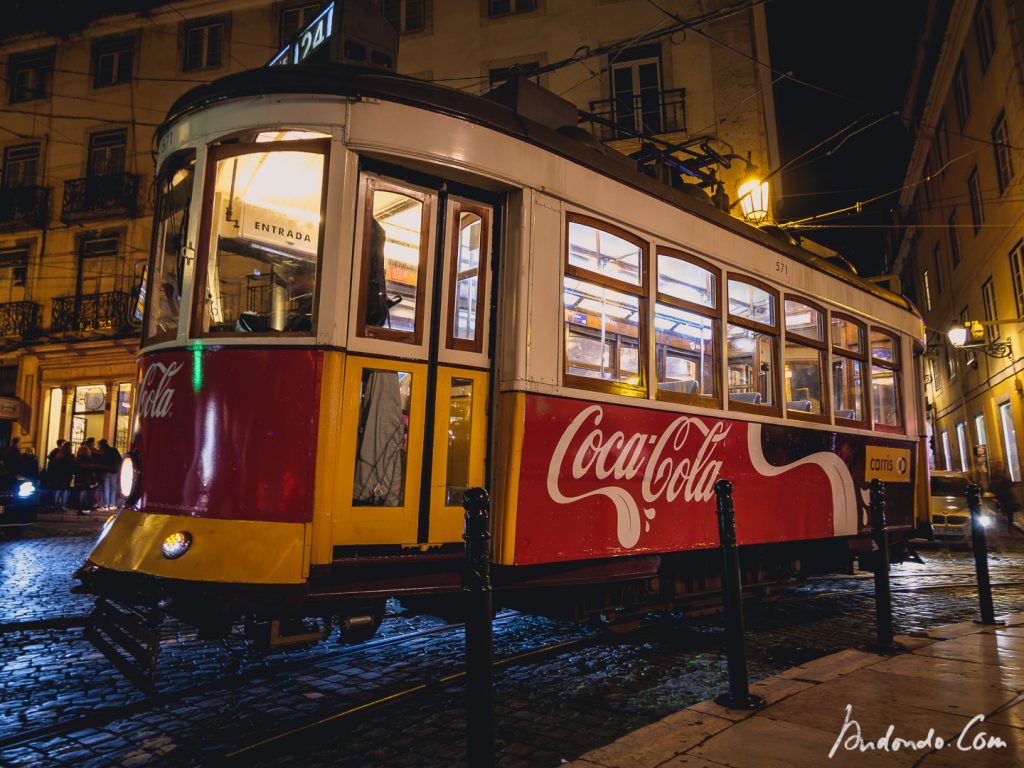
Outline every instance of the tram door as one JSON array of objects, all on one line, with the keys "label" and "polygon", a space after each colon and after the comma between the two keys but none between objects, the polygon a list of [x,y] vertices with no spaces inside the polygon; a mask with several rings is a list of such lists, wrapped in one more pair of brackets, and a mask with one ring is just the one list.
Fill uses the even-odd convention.
[{"label": "tram door", "polygon": [[332,511],[335,546],[377,544],[430,545],[461,541],[464,514],[461,503],[466,488],[484,485],[489,385],[489,350],[493,207],[467,198],[367,173],[361,176],[347,354],[344,365],[340,496],[348,503]]}]

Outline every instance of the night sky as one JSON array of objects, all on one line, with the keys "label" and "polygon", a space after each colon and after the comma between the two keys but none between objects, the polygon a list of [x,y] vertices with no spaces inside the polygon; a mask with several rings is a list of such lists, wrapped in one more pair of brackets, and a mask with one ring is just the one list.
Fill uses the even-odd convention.
[{"label": "night sky", "polygon": [[[910,149],[907,127],[899,116],[884,116],[901,110],[926,9],[926,0],[864,0],[858,3],[842,3],[825,0],[772,0],[767,6],[772,65],[777,75],[788,72],[810,86],[783,79],[775,84],[777,122],[784,165],[839,130],[858,120],[856,126],[783,170],[784,200],[776,219],[785,222],[832,211],[898,188],[902,184]],[[866,206],[861,214],[852,213],[827,219],[828,228],[800,231],[807,236],[837,250],[853,262],[862,276],[880,273],[886,237],[898,195],[892,195]],[[880,118],[879,124],[864,128]]]}]

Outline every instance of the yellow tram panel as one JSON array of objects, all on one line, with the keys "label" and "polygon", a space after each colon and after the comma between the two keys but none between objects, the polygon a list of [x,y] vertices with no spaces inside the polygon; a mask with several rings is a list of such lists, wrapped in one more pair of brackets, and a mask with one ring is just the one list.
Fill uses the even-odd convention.
[{"label": "yellow tram panel", "polygon": [[341,475],[336,469],[342,464],[343,441],[342,420],[342,398],[338,395],[343,391],[344,379],[345,353],[325,350],[322,360],[314,497],[311,542],[307,559],[310,565],[327,565],[333,560],[333,513],[340,497],[339,487]]},{"label": "yellow tram panel", "polygon": [[513,565],[515,554],[515,537],[519,486],[518,482],[520,471],[525,419],[525,394],[520,392],[499,395],[497,429],[498,439],[495,449],[494,493],[492,499],[492,533],[494,540],[492,559],[497,565]]}]

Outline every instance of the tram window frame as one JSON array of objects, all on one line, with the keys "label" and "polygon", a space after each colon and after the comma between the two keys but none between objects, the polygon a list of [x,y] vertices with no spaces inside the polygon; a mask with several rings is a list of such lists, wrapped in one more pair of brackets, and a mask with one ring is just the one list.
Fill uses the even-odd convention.
[{"label": "tram window frame", "polygon": [[[773,400],[771,404],[749,403],[726,396],[724,397],[728,410],[763,415],[782,416],[782,387],[780,365],[781,354],[780,291],[770,285],[744,273],[730,271],[725,274],[723,291],[725,310],[725,334],[722,354],[727,373],[729,366],[729,345],[728,328],[732,325],[773,338],[771,364],[772,370]],[[735,315],[730,311],[729,300],[729,285],[733,281],[756,288],[769,294],[774,302],[774,324],[766,324]],[[725,386],[731,386],[726,378]]]},{"label": "tram window frame", "polygon": [[[446,340],[445,345],[447,349],[478,353],[483,352],[484,329],[488,308],[486,300],[486,288],[488,277],[488,267],[491,256],[491,224],[492,210],[489,206],[480,205],[461,200],[451,200],[451,235],[450,239],[447,314]],[[457,286],[459,279],[458,267],[461,242],[461,217],[462,213],[472,213],[479,217],[481,225],[480,240],[480,254],[477,267],[476,312],[474,323],[474,339],[466,339],[454,337],[457,324],[456,310]]]},{"label": "tram window frame", "polygon": [[[785,396],[785,371],[788,360],[787,353],[790,344],[805,348],[816,349],[818,352],[822,413],[807,412],[789,408],[787,398],[786,417],[801,420],[822,423],[829,423],[831,410],[831,390],[828,372],[828,334],[830,326],[829,315],[825,308],[799,294],[786,293],[782,299],[782,325],[785,331],[782,346],[782,363],[783,386],[781,393]],[[819,316],[818,330],[821,338],[815,339],[789,329],[787,319],[788,315],[786,306],[787,302],[793,302],[817,312]]]},{"label": "tram window frame", "polygon": [[[434,195],[417,187],[363,173],[360,181],[362,200],[362,228],[360,248],[360,269],[356,323],[356,337],[391,341],[420,346],[425,336],[424,325],[425,321],[424,306],[427,299],[426,285],[429,278],[427,269],[431,254]],[[421,213],[419,255],[415,296],[416,304],[412,331],[408,331],[374,325],[366,322],[366,317],[373,245],[373,227],[369,224],[376,221],[372,210],[375,191],[389,192],[420,201],[422,208]]]},{"label": "tram window frame", "polygon": [[[248,339],[262,343],[275,339],[316,338],[321,290],[324,241],[327,213],[331,144],[331,138],[316,138],[262,142],[242,140],[238,135],[221,137],[220,143],[208,145],[206,154],[197,260],[191,295],[192,301],[189,337],[199,339],[218,339],[225,338]],[[314,265],[314,289],[310,329],[301,331],[216,331],[202,330],[207,303],[205,299],[208,286],[213,207],[218,163],[234,157],[265,152],[305,152],[323,155],[320,216],[317,252]],[[256,139],[263,130],[244,134]]]},{"label": "tram window frame", "polygon": [[[604,287],[635,298],[638,302],[637,334],[638,364],[638,384],[587,377],[569,372],[568,325],[566,321],[564,300],[561,308],[562,364],[562,378],[565,386],[645,399],[648,395],[648,332],[649,266],[650,244],[646,239],[612,223],[581,213],[567,212],[564,222],[563,297],[565,288],[564,278],[568,277],[584,283]],[[574,223],[589,227],[619,238],[638,247],[640,252],[639,275],[639,284],[633,284],[603,275],[585,268],[570,264],[570,227]],[[615,367],[618,370],[620,358],[617,333],[613,348]]]},{"label": "tram window frame", "polygon": [[[878,326],[871,326],[867,333],[867,343],[871,373],[871,422],[874,430],[898,434],[903,434],[906,428],[905,405],[903,398],[902,365],[902,354],[899,335]],[[893,377],[895,399],[899,423],[894,425],[884,424],[877,421],[878,414],[875,413],[874,403],[875,369],[880,369],[892,373]],[[885,337],[891,342],[894,356],[892,360],[875,357],[874,352],[874,333]]]},{"label": "tram window frame", "polygon": [[[657,313],[657,306],[661,304],[696,315],[711,322],[713,346],[712,350],[713,394],[707,395],[698,393],[690,394],[661,389],[661,385],[666,366],[667,344],[663,354],[659,352],[657,320],[654,321],[653,338],[656,370],[652,388],[655,399],[672,402],[686,403],[718,409],[722,407],[722,289],[722,270],[706,260],[668,246],[657,245],[654,250],[655,256],[653,260],[654,275],[653,286],[655,317]],[[660,267],[662,256],[688,263],[710,273],[714,281],[710,307],[661,292],[659,288]]]},{"label": "tram window frame", "polygon": [[[831,351],[831,358],[832,364],[829,369],[830,379],[837,356],[859,362],[861,366],[861,383],[860,387],[861,395],[862,419],[848,419],[838,415],[839,409],[833,408],[836,425],[865,429],[870,429],[871,422],[870,373],[870,359],[867,328],[866,323],[847,314],[839,312],[831,312],[828,321],[828,344]],[[836,320],[847,322],[859,329],[860,348],[859,352],[844,348],[835,343],[832,336],[832,323]],[[835,394],[834,390],[831,395],[834,400]]]}]

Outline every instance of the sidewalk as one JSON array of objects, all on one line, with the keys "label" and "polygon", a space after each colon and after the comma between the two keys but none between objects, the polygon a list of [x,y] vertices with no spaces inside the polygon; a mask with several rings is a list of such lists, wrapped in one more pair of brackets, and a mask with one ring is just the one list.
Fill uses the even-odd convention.
[{"label": "sidewalk", "polygon": [[897,637],[909,652],[890,657],[854,650],[844,651],[792,669],[751,686],[751,692],[762,696],[769,705],[755,713],[730,711],[706,700],[582,756],[570,768],[652,768],[656,766],[698,768],[802,768],[806,766],[895,766],[996,768],[1024,766],[1024,612],[1005,617],[1006,627],[983,627],[973,623],[950,625],[913,636]]}]

